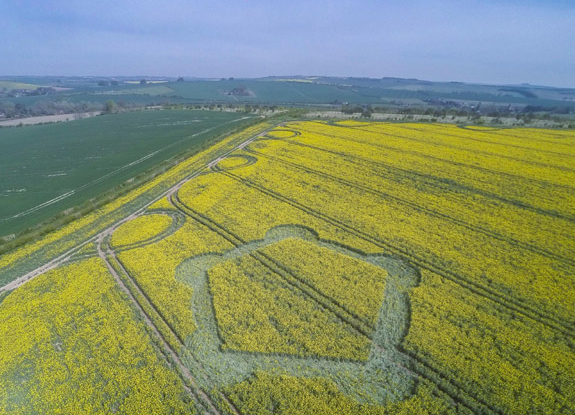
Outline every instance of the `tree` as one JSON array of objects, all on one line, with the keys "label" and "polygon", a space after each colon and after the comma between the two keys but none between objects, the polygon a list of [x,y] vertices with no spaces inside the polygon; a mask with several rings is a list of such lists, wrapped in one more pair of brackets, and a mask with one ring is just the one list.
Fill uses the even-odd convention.
[{"label": "tree", "polygon": [[148,84],[147,83],[146,79],[141,79],[140,82],[141,86],[142,85]]},{"label": "tree", "polygon": [[179,77],[177,80],[177,82],[184,82],[184,78],[183,77]]},{"label": "tree", "polygon": [[104,105],[104,109],[102,110],[106,113],[112,113],[116,111],[116,104],[113,100],[108,100]]}]

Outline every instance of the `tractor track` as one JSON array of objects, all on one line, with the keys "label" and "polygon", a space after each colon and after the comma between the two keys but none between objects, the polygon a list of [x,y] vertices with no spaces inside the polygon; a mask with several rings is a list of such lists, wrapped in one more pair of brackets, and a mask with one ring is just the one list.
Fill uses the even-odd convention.
[{"label": "tractor track", "polygon": [[571,266],[575,266],[575,260],[553,252],[547,249],[509,237],[495,231],[475,225],[454,217],[420,205],[410,201],[370,187],[321,171],[310,168],[276,157],[272,156],[250,149],[245,149],[250,153],[267,158],[274,161],[300,170],[344,185],[388,200],[392,200],[416,210],[424,213],[447,221],[471,231],[483,234],[488,237],[493,238],[528,251],[535,254],[567,264]]},{"label": "tractor track", "polygon": [[[128,271],[116,256],[116,252],[111,249],[108,244],[109,238],[116,229],[123,224],[144,214],[149,207],[164,197],[169,196],[178,191],[184,183],[197,177],[207,170],[211,170],[217,163],[234,152],[243,148],[262,134],[264,134],[281,124],[275,124],[254,134],[239,144],[221,154],[211,161],[198,168],[154,199],[131,214],[113,224],[94,236],[39,267],[14,280],[0,288],[0,293],[17,289],[33,279],[70,261],[75,254],[86,245],[90,243],[96,243],[98,255],[104,262],[113,278],[143,319],[145,323],[159,342],[169,364],[176,368],[177,373],[182,377],[185,390],[193,397],[196,403],[203,406],[207,413],[222,415],[217,405],[207,393],[201,389],[189,370],[183,363],[180,357],[153,321],[153,317],[145,310],[146,306],[153,311],[169,330],[169,334],[175,337],[184,351],[185,345],[183,340],[166,320],[131,276]],[[240,411],[223,392],[219,392],[220,396],[227,403],[233,415],[241,415]],[[211,380],[199,362],[195,359],[206,380]],[[132,288],[128,287],[120,275],[120,271]],[[137,294],[145,302],[145,306],[136,299]],[[117,268],[113,267],[115,262]]]},{"label": "tractor track", "polygon": [[[475,396],[458,383],[448,378],[439,370],[431,366],[417,355],[403,351],[399,353],[416,366],[412,368],[406,367],[392,360],[393,364],[413,378],[430,382],[440,391],[472,412],[476,412],[477,405],[497,415],[503,415],[502,412]],[[285,274],[286,269],[272,260],[262,253],[255,254],[250,255],[264,266],[279,276],[288,284],[305,296],[316,302],[322,307],[329,311],[360,334],[371,340],[371,330],[358,324],[358,320],[365,324],[361,318],[349,312],[350,316],[343,314],[340,305],[335,303],[330,299],[332,304],[326,304],[323,299],[315,296],[305,289],[291,282]],[[170,196],[171,203],[181,212],[216,233],[236,247],[246,243],[243,239],[207,216],[197,212],[182,202],[176,192]],[[464,397],[455,394],[449,389],[457,389]],[[375,343],[371,343],[380,351],[385,349]]]},{"label": "tractor track", "polygon": [[23,285],[36,277],[56,268],[70,260],[73,255],[78,252],[81,248],[90,243],[97,243],[101,236],[109,234],[118,227],[124,223],[136,218],[142,214],[152,205],[158,201],[176,191],[185,183],[201,174],[206,170],[212,167],[230,154],[240,149],[242,149],[260,135],[265,134],[282,123],[278,123],[259,132],[253,135],[241,143],[226,151],[213,160],[199,167],[177,183],[152,200],[129,215],[109,226],[97,234],[74,247],[66,251],[53,259],[6,284],[0,288],[0,292],[13,290]]},{"label": "tractor track", "polygon": [[519,313],[561,333],[572,338],[575,337],[575,329],[567,322],[562,321],[549,314],[535,309],[524,304],[520,301],[500,293],[495,290],[477,283],[468,278],[455,273],[444,267],[419,256],[400,247],[395,246],[386,241],[380,239],[356,229],[337,219],[324,214],[252,181],[227,171],[218,170],[219,173],[275,199],[292,206],[302,211],[333,225],[377,246],[387,250],[392,253],[405,258],[418,267],[428,270],[454,282],[474,293],[501,305],[510,311]]}]

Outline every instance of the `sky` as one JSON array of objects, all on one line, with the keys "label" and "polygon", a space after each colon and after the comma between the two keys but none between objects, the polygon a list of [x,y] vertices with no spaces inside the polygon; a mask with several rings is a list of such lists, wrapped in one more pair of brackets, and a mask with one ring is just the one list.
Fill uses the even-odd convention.
[{"label": "sky", "polygon": [[505,84],[525,83],[563,87],[575,87],[575,0],[410,0],[399,1],[377,0],[306,1],[250,0],[239,1],[219,0],[204,1],[190,0],[159,1],[137,0],[3,0],[0,15],[0,75],[182,76],[191,77],[258,77],[272,75],[308,75],[417,78],[426,80]]}]

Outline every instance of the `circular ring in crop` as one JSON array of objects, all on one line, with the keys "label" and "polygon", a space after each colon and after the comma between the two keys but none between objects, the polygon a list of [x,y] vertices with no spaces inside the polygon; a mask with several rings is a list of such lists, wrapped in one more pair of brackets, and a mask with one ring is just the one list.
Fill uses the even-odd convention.
[{"label": "circular ring in crop", "polygon": [[300,131],[289,129],[275,129],[273,130],[268,132],[264,138],[267,139],[283,139],[292,138],[301,135]]},{"label": "circular ring in crop", "polygon": [[[185,218],[177,212],[160,210],[155,210],[144,214],[122,224],[115,230],[110,239],[110,245],[118,251],[122,251],[144,246],[153,243],[157,242],[172,234],[184,224]],[[154,221],[158,225],[154,227]],[[166,217],[169,221],[165,221]],[[159,223],[160,221],[165,223]]]},{"label": "circular ring in crop", "polygon": [[216,169],[225,171],[232,170],[245,167],[254,164],[259,160],[255,157],[250,155],[230,155],[220,161],[215,165]]}]

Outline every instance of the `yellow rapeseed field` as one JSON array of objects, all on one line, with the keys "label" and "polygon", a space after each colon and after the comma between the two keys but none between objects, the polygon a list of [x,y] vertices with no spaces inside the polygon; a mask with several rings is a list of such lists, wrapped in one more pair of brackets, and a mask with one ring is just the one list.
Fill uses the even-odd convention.
[{"label": "yellow rapeseed field", "polygon": [[50,271],[9,295],[0,306],[0,414],[22,414],[41,413],[45,414],[170,413],[188,413],[195,408],[186,402],[181,381],[165,362],[163,356],[150,341],[144,324],[139,320],[100,259],[90,259],[85,261]]},{"label": "yellow rapeseed field", "polygon": [[[267,124],[250,128],[117,202],[113,206],[127,218],[129,202],[159,186],[171,191],[116,228],[102,221],[102,236],[84,247],[67,263],[0,297],[0,360],[0,411],[18,413],[37,412],[74,413],[179,413],[183,411],[240,414],[575,414],[575,132],[534,129],[501,129],[428,124],[343,121],[301,121],[284,123],[266,132]],[[73,223],[70,228],[2,259],[2,265],[10,266],[44,243],[56,252],[75,245],[69,238],[58,248],[58,235],[69,235],[83,228]],[[199,166],[213,160],[209,168],[172,188]],[[221,151],[234,149],[222,159]]]},{"label": "yellow rapeseed field", "polygon": [[[575,324],[575,238],[575,185],[575,133],[527,129],[474,131],[453,126],[407,124],[299,122],[286,125],[234,154],[255,157],[258,162],[236,169],[221,162],[214,173],[185,184],[178,195],[184,204],[225,229],[221,233],[232,235],[235,241],[260,240],[270,228],[283,225],[301,225],[315,230],[320,237],[371,254],[381,252],[401,257],[421,270],[421,283],[410,295],[411,326],[402,346],[414,372],[425,382],[434,383],[453,398],[462,399],[469,410],[514,413],[558,413],[572,407],[574,384],[575,362],[572,343]],[[280,244],[267,252],[283,266],[294,268],[299,275],[308,275],[302,268],[314,261],[313,249],[296,257]],[[342,302],[342,294],[358,298],[368,295],[365,288],[336,284],[319,288],[332,299]],[[313,275],[320,279],[335,262],[325,255],[325,262],[317,261]],[[234,320],[227,315],[224,335]],[[356,317],[362,317],[359,309],[350,309]]]},{"label": "yellow rapeseed field", "polygon": [[155,214],[153,215],[143,215],[122,225],[114,231],[110,242],[113,247],[120,247],[144,241],[161,233],[167,229],[172,223],[172,219],[166,215]]}]

